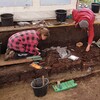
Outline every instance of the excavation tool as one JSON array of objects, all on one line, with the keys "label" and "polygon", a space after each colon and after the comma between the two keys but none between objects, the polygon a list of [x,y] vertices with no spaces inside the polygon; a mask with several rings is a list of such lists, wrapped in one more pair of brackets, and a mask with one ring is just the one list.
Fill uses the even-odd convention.
[{"label": "excavation tool", "polygon": [[[34,62],[30,64],[33,68],[38,69],[47,69],[45,70],[50,69],[52,68],[48,66],[44,67],[40,65],[35,63],[36,62]],[[40,64],[41,64],[41,63],[40,62]]]},{"label": "excavation tool", "polygon": [[41,69],[43,68],[39,65],[33,62],[32,64],[31,62],[31,66],[36,69]]},{"label": "excavation tool", "polygon": [[43,87],[45,83],[44,79],[44,76],[42,76],[42,83]]}]

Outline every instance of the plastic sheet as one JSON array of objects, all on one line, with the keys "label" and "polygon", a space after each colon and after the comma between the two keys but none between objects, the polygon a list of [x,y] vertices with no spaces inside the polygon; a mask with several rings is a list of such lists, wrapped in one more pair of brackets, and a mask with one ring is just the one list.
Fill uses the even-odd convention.
[{"label": "plastic sheet", "polygon": [[100,48],[100,38],[97,42],[95,41],[91,42],[95,44]]},{"label": "plastic sheet", "polygon": [[79,59],[80,58],[74,55],[72,55],[69,57],[68,58],[74,61]]},{"label": "plastic sheet", "polygon": [[67,58],[70,56],[70,51],[65,49],[67,48],[65,47],[57,47],[56,49],[59,54],[59,55],[62,59]]}]

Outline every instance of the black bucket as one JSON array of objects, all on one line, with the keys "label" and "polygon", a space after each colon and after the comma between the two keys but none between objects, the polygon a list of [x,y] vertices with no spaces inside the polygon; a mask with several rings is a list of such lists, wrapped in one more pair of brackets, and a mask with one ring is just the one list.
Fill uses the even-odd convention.
[{"label": "black bucket", "polygon": [[44,78],[44,84],[43,86],[42,78],[36,78],[38,79],[34,79],[31,83],[31,86],[33,89],[35,96],[40,97],[45,96],[47,94],[47,90],[49,81],[47,78]]},{"label": "black bucket", "polygon": [[65,22],[66,21],[66,17],[67,13],[66,15],[66,10],[60,9],[55,11],[56,15],[56,17],[57,21],[61,22]]},{"label": "black bucket", "polygon": [[13,14],[7,13],[3,14],[1,16],[1,22],[2,26],[13,26]]},{"label": "black bucket", "polygon": [[94,13],[99,13],[100,8],[100,4],[98,3],[93,3],[91,4],[92,10]]}]

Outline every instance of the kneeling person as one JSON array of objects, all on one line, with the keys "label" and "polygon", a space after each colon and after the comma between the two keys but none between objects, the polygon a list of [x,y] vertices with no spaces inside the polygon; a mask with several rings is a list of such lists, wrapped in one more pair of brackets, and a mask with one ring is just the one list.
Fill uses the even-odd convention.
[{"label": "kneeling person", "polygon": [[40,55],[39,49],[37,47],[40,39],[41,40],[45,40],[49,37],[50,33],[49,35],[49,30],[46,28],[40,28],[37,30],[29,30],[18,32],[14,34],[8,39],[8,43],[7,48],[5,55],[5,60],[8,60],[14,58],[18,58],[30,56],[35,55]]}]

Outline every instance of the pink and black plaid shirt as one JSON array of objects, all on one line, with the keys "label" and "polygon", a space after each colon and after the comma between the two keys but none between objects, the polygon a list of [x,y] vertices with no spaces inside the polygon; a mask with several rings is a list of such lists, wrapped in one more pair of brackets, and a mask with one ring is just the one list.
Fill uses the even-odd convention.
[{"label": "pink and black plaid shirt", "polygon": [[37,31],[33,30],[28,30],[20,32],[14,34],[9,38],[8,43],[8,48],[12,49],[16,51],[22,52],[26,52],[31,54],[38,55],[39,53],[39,52],[36,48],[38,44],[39,39],[39,35],[38,37],[39,33]]}]

